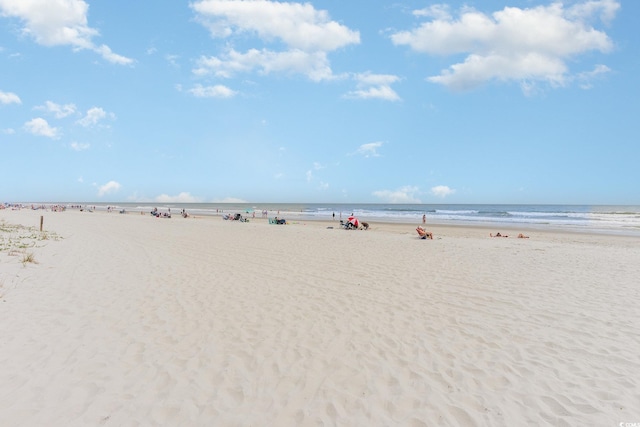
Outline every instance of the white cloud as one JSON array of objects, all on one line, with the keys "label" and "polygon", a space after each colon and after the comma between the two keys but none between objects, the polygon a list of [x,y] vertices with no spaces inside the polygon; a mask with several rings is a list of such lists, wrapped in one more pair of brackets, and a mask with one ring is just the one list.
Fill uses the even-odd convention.
[{"label": "white cloud", "polygon": [[591,0],[576,4],[567,10],[568,16],[580,21],[587,21],[593,19],[594,17],[598,18],[606,24],[610,24],[613,20],[617,12],[620,8],[620,4],[615,0],[603,0],[595,1]]},{"label": "white cloud", "polygon": [[229,78],[241,72],[250,72],[256,69],[262,74],[267,75],[273,73],[295,73],[305,75],[311,80],[316,81],[329,80],[337,77],[333,75],[325,52],[307,52],[300,50],[291,50],[283,52],[276,52],[265,50],[251,49],[244,53],[230,49],[218,57],[201,57],[197,62],[197,68],[192,71],[197,75],[204,75],[211,74],[221,78]]},{"label": "white cloud", "polygon": [[50,126],[46,120],[42,118],[35,118],[27,122],[26,122],[24,126],[26,131],[34,135],[50,137],[55,139],[60,137],[60,129]]},{"label": "white cloud", "polygon": [[235,96],[237,92],[223,85],[207,86],[197,85],[188,91],[196,97],[207,98],[231,98]]},{"label": "white cloud", "polygon": [[277,39],[291,47],[305,51],[331,51],[360,41],[359,32],[351,30],[335,21],[330,20],[328,13],[322,10],[317,10],[309,3],[279,2],[259,0],[203,0],[194,2],[191,6],[198,15],[198,20],[209,29],[214,37],[228,37],[237,33],[253,33],[266,40]]},{"label": "white cloud", "polygon": [[4,134],[10,135],[15,134],[15,129],[11,128],[1,129],[0,131]]},{"label": "white cloud", "polygon": [[396,92],[388,86],[381,86],[379,87],[371,87],[364,89],[357,89],[357,90],[348,92],[345,96],[346,98],[365,99],[380,99],[392,101],[397,101],[401,99]]},{"label": "white cloud", "polygon": [[431,188],[430,193],[435,196],[444,198],[455,193],[457,191],[454,189],[452,189],[447,186],[441,185],[437,186],[435,186]]},{"label": "white cloud", "polygon": [[576,76],[581,88],[586,89],[590,89],[592,86],[592,81],[598,78],[602,75],[610,73],[611,69],[609,67],[599,64],[601,65],[596,65],[592,71],[580,73]]},{"label": "white cloud", "polygon": [[411,204],[416,203],[422,203],[416,196],[419,191],[418,187],[412,186],[406,186],[396,190],[384,190],[374,191],[372,194],[387,203]]},{"label": "white cloud", "polygon": [[107,45],[96,46],[92,41],[93,37],[100,35],[98,31],[88,26],[87,17],[89,6],[84,0],[0,0],[0,15],[19,18],[23,24],[22,32],[34,39],[36,43],[45,46],[58,46],[69,45],[75,50],[89,49],[99,54],[107,61],[120,64],[131,64],[132,60],[113,53]]},{"label": "white cloud", "polygon": [[89,109],[84,117],[76,122],[77,123],[85,127],[87,127],[98,124],[102,120],[108,117],[114,118],[113,114],[109,114],[99,107],[93,107]]},{"label": "white cloud", "polygon": [[159,203],[197,203],[201,202],[201,199],[191,195],[189,192],[182,192],[175,196],[173,196],[162,194],[155,198],[155,201]]},{"label": "white cloud", "polygon": [[435,18],[437,20],[451,20],[450,10],[450,6],[443,4],[435,4],[437,5],[432,5],[424,9],[418,10],[414,10],[413,13],[414,16]]},{"label": "white cloud", "polygon": [[14,103],[17,104],[21,104],[21,99],[15,93],[7,92],[0,91],[0,104],[10,104]]},{"label": "white cloud", "polygon": [[134,61],[131,59],[121,55],[113,53],[109,47],[105,45],[100,45],[102,46],[92,48],[92,50],[101,55],[105,59],[109,62],[121,65],[128,65],[133,63]]},{"label": "white cloud", "polygon": [[375,142],[363,144],[356,150],[355,154],[360,154],[367,158],[370,157],[379,157],[380,155],[377,150],[383,145],[383,142]]},{"label": "white cloud", "polygon": [[44,105],[35,107],[36,110],[42,110],[53,114],[58,119],[64,118],[75,113],[76,111],[76,106],[73,104],[67,104],[63,105],[57,104],[51,101],[46,101]]},{"label": "white cloud", "polygon": [[327,53],[361,41],[359,33],[331,20],[327,12],[322,10],[317,10],[309,3],[282,2],[258,0],[201,0],[191,4],[192,9],[197,13],[197,20],[210,30],[213,37],[220,38],[228,38],[235,35],[255,35],[265,43],[284,44],[283,52],[266,49],[251,49],[244,53],[237,52],[231,47],[220,57],[202,58],[193,73],[200,74],[212,73],[220,77],[228,77],[239,72],[248,72],[258,68],[264,75],[275,72],[300,73],[315,81],[333,78],[327,55]]},{"label": "white cloud", "polygon": [[118,191],[121,187],[121,185],[117,182],[112,180],[98,188],[98,196],[101,197],[107,194],[113,193]]},{"label": "white cloud", "polygon": [[82,151],[87,150],[90,148],[90,144],[86,143],[83,143],[73,142],[70,144],[70,148],[76,151]]},{"label": "white cloud", "polygon": [[620,5],[616,0],[590,0],[565,8],[561,2],[525,9],[508,7],[488,15],[467,7],[462,9],[458,18],[453,18],[446,7],[438,6],[416,12],[417,16],[433,18],[413,30],[397,32],[390,37],[395,45],[408,45],[415,51],[433,55],[451,55],[468,54],[463,62],[454,64],[437,76],[428,77],[428,81],[441,84],[456,90],[470,89],[491,80],[505,81],[514,80],[529,86],[531,81],[545,82],[553,86],[566,85],[569,71],[567,63],[578,55],[589,51],[609,52],[614,46],[606,33],[597,30],[588,23],[596,16],[607,24],[613,18]]},{"label": "white cloud", "polygon": [[399,77],[393,75],[366,73],[361,73],[354,76],[357,83],[357,90],[348,93],[344,96],[348,98],[367,99],[374,99],[372,98],[394,101],[400,100],[400,98],[396,92],[391,88],[391,84],[398,81]]}]

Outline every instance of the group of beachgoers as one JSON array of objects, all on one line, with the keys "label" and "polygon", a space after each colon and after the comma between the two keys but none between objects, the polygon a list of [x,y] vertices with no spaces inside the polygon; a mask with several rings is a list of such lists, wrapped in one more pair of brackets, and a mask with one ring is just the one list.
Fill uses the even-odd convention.
[{"label": "group of beachgoers", "polygon": [[153,217],[162,218],[171,218],[171,211],[169,207],[168,212],[162,212],[164,213],[159,212],[157,208],[154,208],[150,213]]},{"label": "group of beachgoers", "polygon": [[223,220],[237,221],[244,222],[249,222],[249,220],[241,215],[240,213],[235,213],[237,214],[226,214],[222,216]]},{"label": "group of beachgoers", "polygon": [[[168,208],[167,212],[160,212],[157,207],[153,207],[155,208],[149,213],[154,217],[161,218],[170,218],[172,217],[171,210],[172,209]],[[185,209],[182,209],[180,216],[184,218],[186,218],[190,217],[190,216]],[[123,210],[119,213],[125,213],[123,208]]]},{"label": "group of beachgoers", "polygon": [[[424,229],[425,228],[419,225],[416,229],[417,233],[418,231],[418,236],[422,239],[429,239],[433,240],[433,233]],[[495,233],[497,234],[489,233],[490,238],[491,237],[510,237],[505,234],[503,234],[499,232]],[[516,237],[519,239],[527,239],[530,237],[525,235],[521,233]]]},{"label": "group of beachgoers", "polygon": [[[421,239],[433,239],[433,233],[431,232],[426,231],[422,226],[417,226],[416,230],[418,234]],[[504,235],[499,232],[495,233],[497,234],[490,233],[490,237],[509,237],[508,235]],[[529,238],[529,236],[527,236],[521,233],[517,234],[517,238]]]},{"label": "group of beachgoers", "polygon": [[[433,233],[427,231],[423,226],[418,226],[416,229],[420,239],[433,239]],[[505,235],[499,232],[495,233],[497,234],[490,233],[490,237],[510,237],[507,235]],[[530,237],[523,234],[524,233],[518,233],[517,238],[528,238]],[[422,220],[422,225],[426,224],[426,215],[423,215]]]},{"label": "group of beachgoers", "polygon": [[67,205],[57,204],[47,206],[43,204],[37,205],[34,204],[28,205],[12,203],[0,203],[0,209],[4,209],[19,210],[23,209],[40,210],[49,210],[52,212],[62,212],[67,209]]},{"label": "group of beachgoers", "polygon": [[[495,233],[497,234],[490,233],[490,237],[509,237],[508,235],[504,235],[499,232]],[[529,236],[527,236],[521,233],[520,232],[517,236],[517,238],[529,238]]]}]

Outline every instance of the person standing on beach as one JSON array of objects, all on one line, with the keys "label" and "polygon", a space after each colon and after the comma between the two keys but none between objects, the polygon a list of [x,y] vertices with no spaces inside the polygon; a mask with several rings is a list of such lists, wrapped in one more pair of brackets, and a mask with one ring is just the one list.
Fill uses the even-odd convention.
[{"label": "person standing on beach", "polygon": [[335,222],[335,212],[333,212],[332,217],[333,215],[333,219]]},{"label": "person standing on beach", "polygon": [[423,214],[422,221],[423,224],[426,224],[426,214]]}]

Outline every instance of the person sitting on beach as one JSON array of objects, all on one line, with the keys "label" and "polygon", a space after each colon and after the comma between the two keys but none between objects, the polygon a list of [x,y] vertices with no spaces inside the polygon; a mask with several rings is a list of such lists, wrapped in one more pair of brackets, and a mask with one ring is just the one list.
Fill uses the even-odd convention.
[{"label": "person sitting on beach", "polygon": [[428,239],[433,239],[433,233],[426,231],[423,227],[419,226],[416,229],[416,230],[419,235],[421,239],[425,239],[430,238]]},{"label": "person sitting on beach", "polygon": [[499,232],[494,235],[490,233],[490,237],[508,237],[507,235],[503,235]]}]

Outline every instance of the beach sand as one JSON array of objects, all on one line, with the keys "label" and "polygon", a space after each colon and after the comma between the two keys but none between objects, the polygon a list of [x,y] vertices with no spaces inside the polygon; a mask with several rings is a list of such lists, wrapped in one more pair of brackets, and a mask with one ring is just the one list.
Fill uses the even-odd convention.
[{"label": "beach sand", "polygon": [[[111,213],[16,211],[0,209],[0,426],[335,426],[613,426],[640,421],[640,239],[631,237],[515,229],[508,238],[490,238],[486,227],[428,226],[435,240],[418,240],[414,224],[372,224],[369,231],[344,231],[334,222],[314,221],[272,226],[262,218],[243,223],[213,217],[157,219],[148,215]],[[46,235],[38,231],[41,214]],[[520,230],[531,238],[514,238]]]}]

